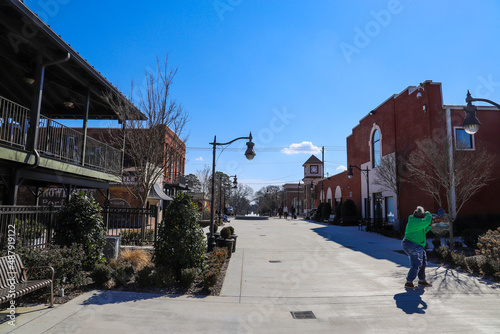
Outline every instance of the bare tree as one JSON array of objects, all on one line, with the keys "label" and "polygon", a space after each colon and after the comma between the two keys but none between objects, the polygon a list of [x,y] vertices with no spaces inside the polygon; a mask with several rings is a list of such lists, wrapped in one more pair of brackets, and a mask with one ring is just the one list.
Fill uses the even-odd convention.
[{"label": "bare tree", "polygon": [[247,185],[242,184],[238,184],[237,188],[232,190],[230,197],[230,204],[233,206],[235,215],[243,211],[248,209],[250,206],[250,199],[253,193],[253,191],[251,187]]},{"label": "bare tree", "polygon": [[[155,72],[146,72],[145,86],[139,89],[139,109],[146,116],[147,120],[127,120],[135,109],[133,105],[114,95],[105,94],[104,98],[120,117],[125,133],[125,158],[132,167],[132,173],[135,178],[136,183],[128,186],[129,191],[145,206],[149,192],[157,181],[162,177],[167,180],[174,180],[180,175],[175,175],[176,167],[179,163],[185,149],[184,128],[188,120],[188,116],[182,105],[170,97],[170,87],[177,70],[168,69],[168,54],[163,63],[157,58],[157,67]],[[120,141],[120,137],[110,133],[107,140]],[[134,85],[132,81],[132,96],[134,89]]]},{"label": "bare tree", "polygon": [[466,150],[457,142],[458,147],[454,148],[452,138],[445,136],[436,136],[432,139],[427,138],[416,142],[417,148],[410,154],[406,167],[408,171],[407,180],[428,194],[432,196],[439,206],[445,209],[450,213],[451,219],[449,231],[450,235],[450,245],[453,251],[453,221],[465,203],[492,179],[493,156],[489,155],[484,149]]},{"label": "bare tree", "polygon": [[401,167],[397,165],[396,153],[388,154],[382,157],[380,165],[374,170],[375,175],[373,183],[380,186],[385,190],[394,192],[396,195],[397,216],[400,220],[400,187],[399,176],[397,172]]},{"label": "bare tree", "polygon": [[254,200],[257,204],[259,212],[264,213],[269,212],[271,215],[278,206],[279,204],[278,201],[278,193],[281,191],[279,186],[270,185],[262,188],[256,192],[255,197],[254,195]]}]

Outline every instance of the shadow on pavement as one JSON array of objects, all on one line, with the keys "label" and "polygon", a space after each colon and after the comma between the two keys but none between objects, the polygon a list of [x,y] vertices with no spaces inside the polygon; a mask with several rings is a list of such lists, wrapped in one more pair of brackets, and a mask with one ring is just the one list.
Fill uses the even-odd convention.
[{"label": "shadow on pavement", "polygon": [[121,303],[128,302],[134,302],[142,300],[158,298],[164,296],[164,295],[149,293],[144,293],[120,291],[101,291],[97,292],[83,303],[85,305],[93,304],[94,305],[101,305]]},{"label": "shadow on pavement", "polygon": [[[337,243],[346,248],[350,248],[354,251],[358,251],[377,259],[383,259],[391,261],[402,267],[409,268],[409,261],[407,256],[396,252],[396,251],[401,249],[399,240],[385,237],[377,234],[361,231],[354,230],[350,227],[344,227],[329,225],[314,228],[311,230],[328,240]],[[394,244],[393,249],[386,244],[388,243]],[[428,267],[436,266],[431,263],[429,263]]]},{"label": "shadow on pavement", "polygon": [[422,296],[425,292],[423,288],[421,288],[414,290],[406,290],[406,292],[394,295],[394,299],[396,303],[396,306],[407,314],[425,314],[425,310],[427,309],[427,304],[422,300]]}]

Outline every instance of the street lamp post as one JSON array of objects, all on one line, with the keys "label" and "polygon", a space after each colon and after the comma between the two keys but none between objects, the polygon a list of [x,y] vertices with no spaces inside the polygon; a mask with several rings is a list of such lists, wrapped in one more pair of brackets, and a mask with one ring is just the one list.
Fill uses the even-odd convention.
[{"label": "street lamp post", "polygon": [[481,124],[476,116],[477,107],[473,105],[472,106],[472,102],[479,101],[486,102],[491,104],[500,110],[500,105],[490,100],[481,98],[473,98],[468,90],[466,98],[467,106],[463,108],[465,113],[465,118],[462,126],[467,133],[472,135],[478,131]]},{"label": "street lamp post", "polygon": [[209,252],[212,251],[216,244],[214,234],[214,215],[215,185],[216,147],[228,145],[238,140],[246,139],[249,141],[246,143],[247,147],[245,154],[245,156],[248,160],[252,160],[256,154],[253,148],[254,144],[252,141],[252,136],[251,131],[248,137],[239,137],[228,142],[224,143],[218,143],[216,140],[216,136],[214,136],[214,141],[209,144],[213,146],[212,176],[211,185],[211,209],[210,228],[210,232],[207,244],[207,248]]},{"label": "street lamp post", "polygon": [[350,163],[347,176],[350,180],[353,176],[353,172],[352,169],[353,167],[357,169],[362,172],[365,172],[367,187],[367,204],[366,213],[367,217],[366,218],[370,219],[370,210],[371,212],[370,203],[369,183],[369,170],[367,166],[366,169],[367,170],[362,169],[359,167],[355,165],[351,165]]}]

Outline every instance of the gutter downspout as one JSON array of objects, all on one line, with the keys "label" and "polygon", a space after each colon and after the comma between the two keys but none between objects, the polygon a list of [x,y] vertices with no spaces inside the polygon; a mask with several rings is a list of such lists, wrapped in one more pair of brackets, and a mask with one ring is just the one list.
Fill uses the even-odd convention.
[{"label": "gutter downspout", "polygon": [[35,163],[28,168],[35,168],[39,166],[40,160],[40,155],[37,150],[38,142],[38,137],[40,117],[42,97],[43,93],[44,76],[45,70],[47,67],[65,62],[69,60],[72,55],[67,51],[67,55],[63,58],[52,61],[41,65],[39,75],[39,89],[35,93],[35,95],[31,111],[32,111],[30,121],[30,135],[27,137],[30,138],[30,142],[26,143],[30,146],[26,147],[35,155]]}]

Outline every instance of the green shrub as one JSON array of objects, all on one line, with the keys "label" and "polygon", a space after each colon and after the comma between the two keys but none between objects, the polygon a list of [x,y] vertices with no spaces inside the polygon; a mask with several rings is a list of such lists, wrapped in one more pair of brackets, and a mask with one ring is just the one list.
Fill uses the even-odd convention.
[{"label": "green shrub", "polygon": [[499,266],[498,262],[490,258],[485,258],[480,265],[480,269],[483,274],[489,276],[493,276],[497,273],[499,272]]},{"label": "green shrub", "polygon": [[181,270],[185,268],[202,268],[205,254],[206,245],[204,232],[197,222],[198,218],[197,208],[188,195],[181,193],[174,198],[171,204],[167,207],[163,221],[158,231],[158,239],[155,248],[154,263],[159,267],[165,267],[172,268],[175,274],[176,278],[180,279]]},{"label": "green shrub", "polygon": [[[52,266],[55,272],[55,280],[72,284],[76,287],[78,287],[85,284],[86,277],[83,268],[84,254],[82,245],[74,244],[69,247],[61,247],[57,245],[48,245],[45,249],[35,248],[23,248],[20,253],[23,263],[27,267]],[[40,273],[31,272],[30,275],[35,274],[39,277]]]},{"label": "green shrub", "polygon": [[101,263],[98,263],[94,268],[91,274],[91,277],[95,284],[101,286],[108,282],[112,277],[113,275],[113,270],[109,265]]},{"label": "green shrub", "polygon": [[203,285],[204,289],[209,290],[214,286],[216,285],[219,275],[219,271],[218,271],[214,269],[210,269],[205,271],[203,277]]},{"label": "green shrub", "polygon": [[486,256],[486,257],[495,261],[500,262],[500,228],[493,231],[489,230],[483,235],[479,237],[478,245],[478,249],[477,253]]},{"label": "green shrub", "polygon": [[352,217],[357,215],[357,210],[355,202],[351,199],[347,199],[342,205],[341,210],[341,216],[344,217]]},{"label": "green shrub", "polygon": [[224,227],[224,229],[223,227],[220,233],[221,238],[225,239],[229,239],[231,235],[231,232],[229,228],[228,227]]},{"label": "green shrub", "polygon": [[158,268],[157,268],[152,272],[151,277],[152,280],[154,285],[158,287],[171,287],[175,282],[176,281],[175,276],[172,270],[167,268],[162,267]]},{"label": "green shrub", "polygon": [[322,213],[323,220],[328,220],[332,212],[332,208],[329,202],[325,202],[324,204],[323,202]]},{"label": "green shrub", "polygon": [[152,264],[143,268],[137,272],[136,277],[136,282],[142,287],[150,287],[154,285],[155,283],[152,276],[155,268]]},{"label": "green shrub", "polygon": [[323,215],[323,208],[325,203],[320,203],[318,206],[315,217],[314,217],[316,222],[322,222],[324,220]]},{"label": "green shrub", "polygon": [[217,282],[218,278],[220,274],[220,271],[228,255],[228,251],[227,248],[223,248],[215,247],[207,256],[206,266],[203,272],[203,286],[206,290],[210,290]]},{"label": "green shrub", "polygon": [[196,268],[187,268],[181,270],[181,277],[179,282],[181,287],[186,288],[188,288],[195,280],[198,275],[198,269]]},{"label": "green shrub", "polygon": [[335,209],[335,213],[334,224],[340,224],[342,215],[341,212],[343,203],[341,202],[340,202],[336,205]]},{"label": "green shrub", "polygon": [[81,244],[85,253],[84,268],[88,270],[92,270],[96,263],[100,261],[102,257],[102,253],[106,240],[106,232],[101,212],[101,208],[95,200],[82,192],[74,195],[67,205],[61,209],[58,215],[58,222],[55,228],[54,242],[61,246],[69,246],[74,243]]},{"label": "green shrub", "polygon": [[467,268],[470,273],[479,273],[480,271],[481,264],[483,261],[481,258],[481,256],[471,256],[465,258],[465,263]]},{"label": "green shrub", "polygon": [[451,253],[451,256],[453,260],[453,263],[458,266],[463,268],[467,268],[466,262],[466,258],[464,254],[460,252],[461,253]]},{"label": "green shrub", "polygon": [[133,280],[134,276],[134,268],[130,265],[122,265],[118,267],[117,267],[115,271],[113,273],[113,277],[118,285],[126,286],[128,284]]},{"label": "green shrub", "polygon": [[45,231],[45,225],[36,221],[32,219],[21,220],[17,218],[15,220],[15,224],[16,238],[25,239],[35,239],[40,238],[44,235]]}]

